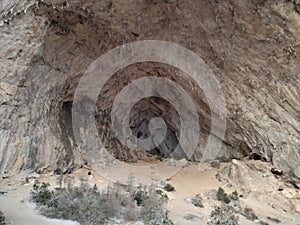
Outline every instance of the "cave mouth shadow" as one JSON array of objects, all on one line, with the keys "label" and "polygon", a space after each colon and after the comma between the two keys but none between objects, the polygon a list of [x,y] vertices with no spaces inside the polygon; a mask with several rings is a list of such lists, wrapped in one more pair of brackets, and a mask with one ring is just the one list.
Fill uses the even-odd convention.
[{"label": "cave mouth shadow", "polygon": [[[153,149],[146,152],[161,158],[173,158],[177,160],[184,159],[188,159],[181,147],[178,139],[180,135],[180,120],[179,115],[174,107],[169,102],[162,98],[156,97],[149,97],[141,100],[134,105],[131,111],[130,116],[130,127],[132,131],[133,135],[140,139],[145,139],[150,137],[151,135],[149,128],[149,123],[152,118],[158,117],[164,120],[167,126],[166,136],[160,144]],[[179,151],[174,151],[177,146],[178,146]]]},{"label": "cave mouth shadow", "polygon": [[[129,123],[132,135],[140,139],[145,139],[150,137],[149,123],[152,118],[159,117],[164,120],[167,126],[166,134],[163,140],[159,145],[152,149],[147,151],[143,149],[130,149],[119,141],[115,136],[112,127],[110,115],[111,115],[111,110],[102,111],[96,115],[96,120],[100,138],[109,152],[113,154],[115,158],[125,162],[129,162],[133,163],[139,161],[151,162],[157,160],[162,160],[166,158],[173,158],[177,160],[187,159],[187,157],[182,149],[178,140],[180,133],[180,118],[175,108],[168,102],[162,98],[154,97],[150,97],[142,99],[135,104],[131,110],[129,117]],[[174,151],[178,145],[177,152]]]}]

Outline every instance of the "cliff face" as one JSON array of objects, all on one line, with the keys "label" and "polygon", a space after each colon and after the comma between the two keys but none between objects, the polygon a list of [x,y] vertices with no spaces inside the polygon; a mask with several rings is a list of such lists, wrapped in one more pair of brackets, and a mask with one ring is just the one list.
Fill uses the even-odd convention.
[{"label": "cliff face", "polygon": [[[300,93],[299,86],[300,62],[299,58],[300,46],[300,21],[299,6],[295,2],[235,0],[231,1],[157,1],[153,0],[131,1],[116,0],[110,1],[49,0],[39,1],[22,1],[12,0],[1,2],[0,43],[0,170],[14,172],[22,170],[37,170],[62,168],[66,171],[82,165],[86,159],[80,155],[72,132],[71,109],[74,91],[79,80],[91,62],[109,50],[122,44],[138,40],[163,40],[179,44],[197,53],[207,64],[215,74],[221,85],[225,96],[228,116],[224,144],[218,158],[226,159],[243,157],[253,152],[261,153],[277,167],[300,178]],[[165,65],[153,63],[144,63],[130,66],[120,71],[106,86],[98,102],[98,107],[102,113],[97,117],[100,134],[117,156],[125,160],[143,157],[111,140],[111,132],[108,126],[110,119],[109,115],[111,103],[119,90],[131,80],[140,76],[143,71],[147,74],[159,74],[173,79],[187,90],[191,90],[193,81],[176,77],[178,72]],[[169,111],[166,122],[170,127],[170,134],[176,143],[176,113],[167,103],[149,99],[136,106],[138,110],[146,107],[148,111]],[[210,111],[205,98],[200,89],[189,91],[197,103],[203,137],[210,131]],[[133,113],[133,120],[140,124],[145,114]],[[192,159],[200,159],[197,153]]]}]

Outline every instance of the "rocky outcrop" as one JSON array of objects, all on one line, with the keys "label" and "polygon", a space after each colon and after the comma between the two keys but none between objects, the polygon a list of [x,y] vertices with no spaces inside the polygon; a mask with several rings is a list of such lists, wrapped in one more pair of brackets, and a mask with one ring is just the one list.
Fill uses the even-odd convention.
[{"label": "rocky outcrop", "polygon": [[235,188],[239,193],[242,193],[243,198],[247,198],[256,199],[262,203],[266,203],[273,208],[278,210],[278,214],[288,212],[292,214],[300,213],[300,209],[299,205],[300,201],[300,190],[295,188],[296,183],[290,181],[289,178],[283,175],[273,174],[273,169],[271,164],[265,162],[252,160],[248,162],[233,160],[232,164],[228,165],[219,172],[219,179],[227,184],[227,186]]},{"label": "rocky outcrop", "polygon": [[[60,167],[67,171],[83,164],[86,160],[80,153],[72,134],[71,111],[73,96],[78,81],[90,63],[104,53],[121,44],[137,40],[157,39],[177,43],[197,53],[213,71],[220,82],[225,96],[228,113],[226,137],[219,158],[225,160],[244,157],[253,152],[261,153],[277,167],[287,173],[300,177],[300,136],[299,113],[300,109],[299,86],[300,15],[296,12],[294,2],[260,1],[151,1],[123,1],[119,0],[107,1],[67,1],[63,0],[25,1],[2,1],[0,29],[0,119],[0,171],[40,170],[44,168],[54,169]],[[192,90],[193,81],[188,78],[181,78],[177,76],[179,72],[167,66],[153,63],[142,63],[125,68],[109,81],[98,101],[98,107],[103,114],[98,115],[98,126],[102,137],[108,144],[114,153],[124,159],[141,157],[111,140],[109,109],[113,98],[123,86],[131,80],[146,74],[159,74],[175,80],[189,92],[197,104],[202,130],[201,143],[205,143],[205,138],[210,130],[210,111],[203,93],[199,89]],[[160,109],[154,99],[141,103],[139,107],[151,112],[165,111],[169,106],[165,102]],[[170,108],[170,115],[166,119],[175,143],[178,133],[176,122],[176,113]],[[139,113],[133,113],[133,120],[140,123],[142,119]],[[197,160],[200,156],[196,154],[193,159]]]}]

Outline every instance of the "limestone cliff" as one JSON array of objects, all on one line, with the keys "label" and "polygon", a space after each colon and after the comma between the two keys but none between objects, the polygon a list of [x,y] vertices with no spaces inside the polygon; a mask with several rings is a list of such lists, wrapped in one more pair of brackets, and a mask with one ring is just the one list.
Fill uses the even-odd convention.
[{"label": "limestone cliff", "polygon": [[[217,1],[195,0],[188,1],[170,0],[146,0],[134,1],[112,0],[103,1],[57,0],[32,1],[4,0],[1,7],[0,38],[0,171],[40,170],[44,168],[55,169],[59,167],[67,171],[83,164],[85,160],[79,153],[72,134],[71,111],[73,96],[78,81],[90,63],[109,50],[127,42],[152,39],[173,42],[188,48],[198,54],[214,72],[222,86],[228,112],[226,136],[222,150],[219,155],[220,159],[240,158],[255,152],[261,153],[277,167],[292,175],[300,176],[300,75],[300,18],[298,1],[246,0]],[[176,73],[167,66],[153,63],[144,63],[130,66],[119,72],[122,78],[117,74],[115,78],[118,82],[110,81],[99,100],[99,107],[105,112],[98,117],[100,131],[105,140],[109,140],[110,130],[102,129],[109,120],[108,112],[114,95],[131,79],[139,76],[139,71],[145,71],[150,74],[161,74],[175,80],[189,91],[193,81],[175,77]],[[210,111],[201,90],[195,90],[190,92],[197,103],[204,136],[210,130]],[[138,157],[135,153],[122,153],[123,147],[109,143],[119,158]],[[171,110],[168,122],[172,131],[176,130],[176,114]],[[151,110],[158,110],[156,101],[150,99],[145,105]],[[169,107],[163,101],[161,111]],[[141,121],[137,112],[134,119]],[[200,158],[195,154],[194,160]],[[143,108],[143,103],[138,107]]]}]

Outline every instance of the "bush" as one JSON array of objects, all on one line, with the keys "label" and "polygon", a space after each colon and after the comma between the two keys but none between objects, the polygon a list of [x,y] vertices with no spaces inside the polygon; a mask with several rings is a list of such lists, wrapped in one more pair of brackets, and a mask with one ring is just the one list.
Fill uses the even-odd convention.
[{"label": "bush", "polygon": [[211,213],[209,222],[206,224],[211,225],[238,225],[238,223],[239,217],[235,215],[235,211],[234,208],[228,205],[223,204],[223,205],[219,207],[220,206],[215,207],[215,208]]},{"label": "bush", "polygon": [[149,197],[148,198],[148,193],[144,191],[137,191],[134,196],[134,200],[135,200],[138,206],[144,206]]},{"label": "bush", "polygon": [[218,200],[223,202],[227,204],[231,202],[231,199],[230,198],[220,186],[217,192],[217,198]]},{"label": "bush", "polygon": [[232,201],[237,201],[239,200],[239,196],[236,190],[229,195],[226,193],[225,192],[220,186],[217,192],[217,198],[218,200],[223,202],[227,204],[228,204]]},{"label": "bush", "polygon": [[125,222],[136,221],[142,221],[148,225],[173,225],[172,221],[168,219],[168,211],[164,209],[167,199],[162,195],[158,194],[153,186],[147,187],[135,187],[131,185],[126,186],[118,183],[108,187],[104,191],[99,191],[96,185],[92,187],[88,184],[82,184],[78,187],[74,187],[70,184],[65,188],[58,188],[53,191],[49,190],[49,185],[43,183],[41,184],[36,182],[31,193],[31,200],[36,203],[41,214],[48,217],[53,218],[73,220],[78,222],[83,225],[92,225],[107,224],[113,219],[117,219]]},{"label": "bush", "polygon": [[39,183],[36,179],[35,182],[31,191],[31,197],[32,201],[36,202],[37,203],[42,205],[46,205],[50,204],[54,196],[54,192],[49,190],[50,183]]},{"label": "bush", "polygon": [[169,191],[167,192],[171,192],[175,191],[175,189],[171,184],[167,184],[164,186],[164,190]]},{"label": "bush", "polygon": [[3,213],[0,211],[0,225],[6,225],[5,221],[5,217]]}]

